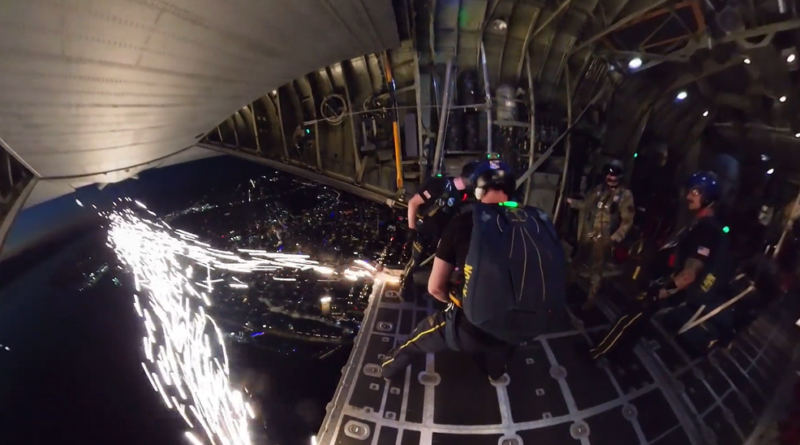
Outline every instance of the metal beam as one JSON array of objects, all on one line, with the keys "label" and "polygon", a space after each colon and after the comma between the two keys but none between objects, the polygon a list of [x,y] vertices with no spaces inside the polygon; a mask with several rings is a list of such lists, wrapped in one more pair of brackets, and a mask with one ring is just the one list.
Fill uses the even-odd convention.
[{"label": "metal beam", "polygon": [[[571,136],[567,135],[566,140],[565,163],[557,202],[553,219],[553,225],[557,224],[559,217],[569,171],[569,164],[571,152]],[[565,89],[566,93],[567,121],[569,126],[572,126],[572,104],[569,67],[567,63],[565,70]]]},{"label": "metal beam", "polygon": [[672,84],[667,88],[667,92],[671,91],[689,84],[701,79],[711,76],[734,66],[740,65],[744,62],[738,58],[734,58],[721,64],[711,59],[704,60],[702,73],[698,74],[687,73],[682,75]]},{"label": "metal beam", "polygon": [[[708,36],[705,36],[697,41],[691,41],[683,48],[672,53],[667,56],[669,61],[688,62],[691,56],[700,48],[709,48],[723,43],[736,42],[740,45],[746,48],[760,47],[769,42],[776,33],[800,28],[800,18],[783,22],[766,25],[759,27],[731,33],[716,40]],[[648,69],[663,63],[664,60],[657,59],[642,66],[637,71]],[[745,40],[765,35],[769,37],[758,43],[751,43]],[[650,57],[648,52],[645,56]]]},{"label": "metal beam", "polygon": [[281,104],[279,93],[279,88],[273,91],[275,96],[274,100],[268,95],[274,106],[276,108],[281,139],[283,143],[284,154],[286,159],[290,159],[283,121],[282,117]]},{"label": "metal beam", "polygon": [[[792,225],[791,222],[791,218],[785,223],[784,229],[780,238],[773,253],[773,257],[777,257],[782,248],[788,233],[791,229]],[[790,217],[795,213],[800,205],[800,193],[798,193],[791,212],[789,214]]]},{"label": "metal beam", "polygon": [[15,152],[11,146],[9,145],[0,137],[0,149],[5,148],[6,151],[18,161],[26,168],[37,177],[41,178],[42,176],[29,164],[19,155]]},{"label": "metal beam", "polygon": [[261,154],[261,149],[258,131],[258,126],[256,120],[254,103],[249,105],[250,109],[251,115],[253,125],[254,135],[256,146],[256,150],[258,154]]},{"label": "metal beam", "polygon": [[[531,40],[535,38],[539,34],[571,4],[572,0],[566,0],[562,3],[561,3],[554,13],[538,27],[535,31],[531,32],[531,30],[540,13],[537,13],[529,28],[528,33],[523,44],[523,54],[528,54],[528,46]],[[521,77],[523,58],[521,58],[518,66],[517,73],[518,73],[517,77]]]},{"label": "metal beam", "polygon": [[390,58],[388,52],[384,52],[384,67],[388,90],[389,90],[393,111],[394,118],[392,123],[392,127],[394,146],[395,159],[396,179],[396,186],[399,191],[403,190],[403,174],[402,161],[401,144],[399,128],[399,117],[397,97],[395,93],[395,83],[393,78]]},{"label": "metal beam", "polygon": [[238,115],[239,111],[238,109],[231,117],[231,124],[235,138],[235,143],[237,148],[241,146],[238,135],[237,124],[236,116]]},{"label": "metal beam", "polygon": [[419,51],[414,50],[414,84],[416,108],[418,156],[418,162],[420,170],[420,183],[424,182],[425,178],[427,178],[427,168],[426,155],[424,152],[424,145],[423,133],[428,131],[423,124],[423,112],[421,86],[421,78],[419,62]]},{"label": "metal beam", "polygon": [[668,2],[670,0],[659,0],[621,19],[604,30],[588,39],[570,52],[571,55],[576,53],[597,41],[607,35],[623,27],[627,24],[654,9]]},{"label": "metal beam", "polygon": [[33,175],[28,183],[14,201],[9,211],[0,222],[0,252],[2,252],[2,248],[18,213],[20,212],[31,193],[39,181],[39,177]]},{"label": "metal beam", "polygon": [[319,140],[319,125],[316,121],[314,125],[315,127],[315,145],[316,163],[317,168],[320,172],[323,170],[321,156]]},{"label": "metal beam", "polygon": [[484,43],[482,40],[480,45],[481,61],[483,76],[485,93],[486,105],[487,129],[487,153],[492,153],[492,133],[493,128],[492,119],[492,104],[489,74],[486,57],[486,52]]},{"label": "metal beam", "polygon": [[[524,56],[526,64],[529,92],[530,102],[530,118],[529,141],[529,146],[528,169],[532,168],[534,162],[535,150],[535,119],[536,111],[535,104],[534,83],[531,70],[531,64],[530,57],[526,52]],[[531,188],[533,181],[531,177],[526,183],[524,198],[524,204],[528,206]]]},{"label": "metal beam", "polygon": [[[355,114],[352,106],[348,84],[344,69],[344,65],[341,65],[342,72],[343,86],[345,94],[346,105],[350,115],[349,117],[353,147],[355,171],[363,174],[362,165],[362,161],[359,155],[359,147],[356,134],[355,121]],[[362,176],[358,176],[356,183],[360,183]]]},{"label": "metal beam", "polygon": [[[521,58],[520,58],[516,72],[516,78],[519,79],[522,74],[523,63],[529,63],[528,54],[527,50],[528,44],[533,35],[533,28],[540,15],[542,9],[540,8],[534,13],[528,28],[525,38],[523,42]],[[568,0],[566,3],[572,0]]]},{"label": "metal beam", "polygon": [[586,106],[577,117],[573,123],[554,141],[542,156],[534,162],[534,164],[522,175],[517,180],[516,185],[518,189],[538,168],[552,153],[554,149],[561,141],[565,137],[570,133],[577,123],[581,121],[583,117],[598,99],[603,96],[609,87],[607,84],[606,86],[599,91]]},{"label": "metal beam", "polygon": [[353,179],[349,178],[330,172],[317,173],[304,168],[295,166],[232,149],[218,146],[211,144],[202,143],[197,145],[198,147],[215,151],[265,165],[275,169],[313,180],[322,184],[330,186],[366,199],[385,204],[392,205],[394,201],[390,198],[395,196],[392,192],[374,187],[370,187],[370,190],[363,186],[355,185]]},{"label": "metal beam", "polygon": [[452,84],[451,79],[453,60],[452,58],[448,60],[446,67],[446,74],[442,105],[439,118],[439,126],[437,135],[436,146],[433,159],[434,163],[433,174],[437,174],[441,172],[441,165],[442,163],[440,159],[443,155],[443,149],[445,134],[450,107],[451,87]]}]

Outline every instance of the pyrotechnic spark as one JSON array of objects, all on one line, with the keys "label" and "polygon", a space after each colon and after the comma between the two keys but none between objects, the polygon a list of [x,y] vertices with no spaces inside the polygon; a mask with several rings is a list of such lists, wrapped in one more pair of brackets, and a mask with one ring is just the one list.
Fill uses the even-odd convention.
[{"label": "pyrotechnic spark", "polygon": [[[212,445],[250,445],[247,419],[256,417],[252,407],[243,400],[241,393],[231,387],[227,353],[220,330],[204,308],[210,306],[214,284],[225,282],[223,278],[212,278],[212,273],[247,273],[279,270],[285,268],[300,270],[314,269],[318,274],[327,276],[337,274],[335,270],[310,259],[308,255],[283,254],[258,250],[238,249],[244,256],[212,248],[195,234],[172,228],[164,222],[157,222],[142,218],[134,210],[118,208],[102,215],[109,219],[109,241],[120,259],[133,273],[136,290],[133,303],[147,331],[143,341],[145,362],[141,363],[154,390],[160,394],[166,406],[179,412],[191,429],[185,436],[193,444],[203,444],[196,434],[204,435]],[[351,280],[371,277],[374,268],[366,262],[357,262],[356,267],[343,271],[344,278]],[[226,284],[231,288],[249,288],[244,281],[229,275],[233,281]],[[142,202],[126,199],[153,215]],[[272,277],[279,281],[295,281],[295,278]],[[195,272],[198,267],[206,268],[205,274]]]}]

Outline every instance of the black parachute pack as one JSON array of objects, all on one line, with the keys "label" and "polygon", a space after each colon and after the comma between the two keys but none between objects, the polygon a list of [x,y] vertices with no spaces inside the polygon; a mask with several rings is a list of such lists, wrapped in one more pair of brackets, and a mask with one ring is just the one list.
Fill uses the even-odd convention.
[{"label": "black parachute pack", "polygon": [[566,305],[566,259],[561,243],[551,222],[545,212],[533,207],[523,207],[510,202],[498,204],[475,204],[473,208],[473,227],[470,247],[464,269],[465,283],[461,305],[467,318],[473,325],[500,340],[515,344],[530,340],[546,332],[552,316]]}]

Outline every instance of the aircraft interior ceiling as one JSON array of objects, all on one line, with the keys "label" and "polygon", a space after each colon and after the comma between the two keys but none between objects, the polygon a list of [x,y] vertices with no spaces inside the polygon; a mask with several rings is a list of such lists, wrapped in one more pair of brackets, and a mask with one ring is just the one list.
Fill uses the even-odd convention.
[{"label": "aircraft interior ceiling", "polygon": [[[461,156],[484,151],[491,127],[493,148],[524,167],[547,148],[569,123],[596,138],[604,154],[630,159],[642,144],[658,139],[668,144],[671,156],[682,159],[702,138],[708,150],[744,152],[744,157],[766,155],[780,165],[782,178],[797,181],[796,134],[800,135],[796,49],[800,24],[794,4],[776,1],[744,6],[736,2],[649,0],[489,0],[434,2],[423,0],[258,2],[183,1],[11,1],[1,7],[4,65],[0,73],[0,144],[39,182],[23,205],[31,206],[90,184],[112,183],[136,176],[141,170],[217,155],[221,149],[258,157],[277,166],[298,168],[391,197],[412,188],[441,164],[457,170]],[[768,140],[755,150],[742,141]],[[439,120],[443,106],[450,108],[447,122]],[[536,116],[528,111],[535,102]]]},{"label": "aircraft interior ceiling", "polygon": [[348,58],[399,46],[392,6],[389,1],[319,0],[236,2],[212,0],[85,1],[11,0],[0,5],[2,68],[0,72],[0,135],[3,145],[35,175],[51,185],[35,189],[27,206],[64,194],[81,185],[118,181],[133,176],[143,169],[196,159],[210,154],[193,146],[222,120],[264,93],[312,70]]}]

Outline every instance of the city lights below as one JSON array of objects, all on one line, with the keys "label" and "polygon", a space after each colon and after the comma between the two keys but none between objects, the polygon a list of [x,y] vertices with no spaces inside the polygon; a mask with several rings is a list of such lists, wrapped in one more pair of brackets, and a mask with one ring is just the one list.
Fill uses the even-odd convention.
[{"label": "city lights below", "polygon": [[641,67],[643,63],[641,58],[637,57],[629,61],[628,66],[631,69],[637,69]]},{"label": "city lights below", "polygon": [[744,63],[749,65],[751,62],[752,61],[748,58],[745,58],[743,61]]},{"label": "city lights below", "polygon": [[786,102],[787,98],[786,96],[781,96],[779,99],[780,102],[782,103]]},{"label": "city lights below", "polygon": [[800,132],[796,133],[795,132],[795,136],[796,138],[800,138]]},{"label": "city lights below", "polygon": [[796,58],[795,54],[791,54],[786,58],[787,63],[793,63],[796,59]]},{"label": "city lights below", "polygon": [[83,207],[84,207],[83,203],[79,200],[77,199],[75,200],[78,206]]},{"label": "city lights below", "polygon": [[703,117],[707,117],[709,115],[709,111],[706,110],[705,112],[704,110]]},{"label": "city lights below", "polygon": [[[144,211],[118,206],[112,211],[99,213],[109,220],[108,237],[109,244],[134,278],[135,290],[132,302],[146,329],[142,343],[145,360],[142,364],[147,378],[168,409],[175,409],[188,425],[187,440],[193,444],[251,445],[248,421],[255,418],[255,411],[244,399],[241,392],[231,386],[228,357],[222,334],[213,318],[205,312],[211,306],[216,283],[221,288],[241,289],[248,292],[247,274],[271,275],[282,271],[308,271],[319,275],[319,281],[373,279],[376,269],[360,259],[343,270],[321,264],[305,255],[238,248],[238,253],[215,249],[190,232],[171,228],[166,222],[148,218]],[[272,280],[294,282],[296,278],[271,276]],[[132,201],[140,208],[153,215],[142,202]],[[329,304],[333,298],[324,295],[320,302]]]},{"label": "city lights below", "polygon": [[774,172],[775,171],[774,168],[770,168],[766,173],[768,175],[772,175]]},{"label": "city lights below", "polygon": [[688,93],[686,91],[682,91],[678,93],[676,97],[677,100],[681,101],[687,98],[688,97]]}]

